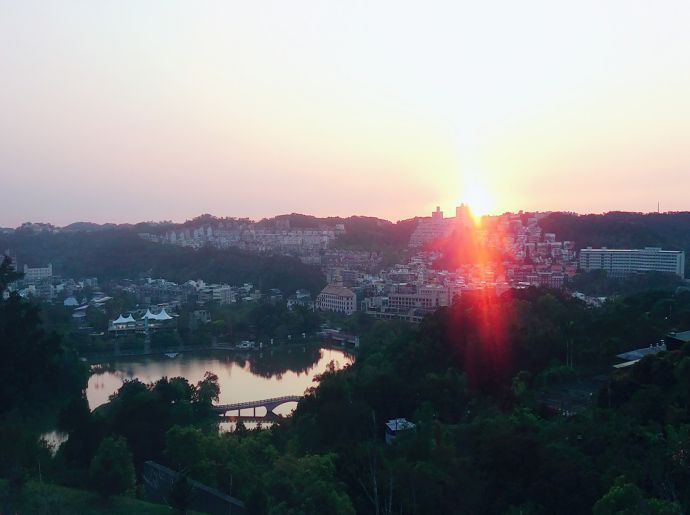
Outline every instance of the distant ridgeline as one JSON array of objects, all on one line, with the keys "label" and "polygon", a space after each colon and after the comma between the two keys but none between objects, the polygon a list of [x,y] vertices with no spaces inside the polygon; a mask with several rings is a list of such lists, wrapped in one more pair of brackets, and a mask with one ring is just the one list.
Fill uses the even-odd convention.
[{"label": "distant ridgeline", "polygon": [[[325,278],[315,265],[322,265],[328,254],[345,250],[397,254],[406,250],[419,221],[415,218],[394,223],[373,217],[321,218],[298,214],[290,214],[254,222],[248,219],[222,218],[204,215],[181,224],[169,222],[114,225],[80,222],[59,229],[48,224],[26,224],[15,230],[0,230],[0,250],[10,249],[20,265],[41,266],[52,262],[55,274],[67,277],[98,277],[101,281],[149,276],[161,277],[178,282],[200,277],[207,281],[240,284],[248,281],[263,288],[278,288],[286,292],[306,287],[314,294],[324,286]],[[539,225],[544,233],[555,233],[562,240],[575,242],[576,247],[642,248],[652,246],[672,250],[684,250],[690,254],[690,212],[657,214],[612,212],[601,215],[580,215],[569,213],[550,213],[540,218]]]}]

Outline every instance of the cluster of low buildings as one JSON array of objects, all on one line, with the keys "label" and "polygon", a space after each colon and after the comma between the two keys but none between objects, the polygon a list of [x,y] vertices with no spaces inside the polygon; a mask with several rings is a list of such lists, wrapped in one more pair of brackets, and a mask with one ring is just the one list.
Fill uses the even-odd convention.
[{"label": "cluster of low buildings", "polygon": [[[577,255],[575,241],[558,241],[556,234],[543,231],[538,221],[547,214],[537,213],[528,215],[521,213],[491,217],[478,226],[473,223],[468,207],[461,204],[456,210],[456,217],[446,219],[438,207],[430,218],[420,219],[416,229],[410,238],[410,248],[422,249],[435,239],[450,236],[454,233],[463,234],[471,233],[480,246],[493,256],[479,273],[494,275],[498,264],[506,282],[513,286],[533,285],[554,288],[561,288],[568,279],[577,273]],[[461,275],[466,275],[466,271],[461,271]]]},{"label": "cluster of low buildings", "polygon": [[336,236],[345,232],[344,224],[336,224],[332,226],[323,225],[311,228],[291,228],[289,219],[276,219],[268,221],[256,222],[244,219],[213,219],[199,225],[171,229],[161,233],[140,232],[139,237],[153,242],[198,248],[209,245],[219,248],[237,248],[251,252],[290,255],[299,257],[304,256],[308,259],[316,253],[328,249],[331,242],[335,240]]},{"label": "cluster of low buildings", "polygon": [[14,270],[23,273],[23,277],[9,285],[8,291],[0,293],[6,297],[12,291],[16,292],[22,297],[26,298],[30,297],[39,299],[46,302],[52,302],[57,298],[72,298],[79,295],[87,289],[92,290],[99,288],[97,278],[84,278],[78,279],[66,278],[53,274],[53,267],[51,263],[38,267],[31,267],[25,264],[19,269],[16,265],[16,258],[7,250],[6,255],[10,256]]},{"label": "cluster of low buildings", "polygon": [[[316,309],[341,312],[349,314],[359,310],[378,318],[418,322],[427,314],[441,307],[451,305],[456,298],[467,292],[481,290],[499,294],[509,289],[533,286],[560,288],[577,272],[577,256],[574,241],[559,241],[554,233],[544,233],[539,225],[539,215],[510,214],[493,218],[490,223],[476,228],[466,205],[457,207],[455,217],[446,219],[438,208],[430,218],[420,220],[410,240],[410,246],[415,252],[407,262],[376,271],[355,264],[332,268],[327,275],[330,284],[316,297]],[[491,257],[485,260],[472,260],[473,264],[462,265],[452,270],[439,269],[435,264],[442,256],[439,250],[430,250],[426,244],[438,238],[450,236],[454,233],[468,232]]]},{"label": "cluster of low buildings", "polygon": [[[586,248],[578,254],[574,241],[560,241],[554,233],[544,232],[539,224],[542,214],[508,214],[492,218],[490,222],[479,227],[470,224],[469,212],[465,206],[459,206],[454,218],[446,219],[438,208],[429,219],[421,219],[410,240],[410,247],[418,251],[406,262],[377,272],[355,265],[330,268],[328,276],[329,284],[317,297],[315,305],[317,309],[347,313],[361,311],[378,318],[395,319],[418,322],[427,314],[441,307],[451,305],[455,299],[467,292],[481,290],[499,294],[509,289],[535,286],[559,289],[564,287],[577,272],[601,269],[616,277],[653,271],[672,273],[684,278],[684,252],[663,250],[658,248],[619,250]],[[492,258],[449,270],[438,269],[434,264],[440,256],[439,251],[429,251],[427,244],[434,239],[451,236],[454,231],[473,231],[472,235]]]},{"label": "cluster of low buildings", "polygon": [[251,283],[245,283],[239,286],[222,283],[208,283],[202,280],[190,280],[183,283],[178,283],[160,278],[148,278],[137,281],[127,279],[116,284],[111,284],[112,288],[132,294],[142,305],[152,305],[177,307],[182,304],[193,303],[203,304],[209,302],[213,302],[219,305],[232,304],[240,301],[247,302],[257,301],[261,299],[276,302],[283,300],[283,293],[277,289],[270,289],[262,292]]},{"label": "cluster of low buildings", "polygon": [[343,271],[354,269],[372,272],[380,269],[384,257],[380,251],[357,250],[336,248],[333,244],[338,236],[346,233],[344,224],[325,225],[320,222],[313,227],[291,227],[290,220],[283,218],[255,222],[245,219],[209,219],[196,222],[192,225],[170,229],[160,232],[151,232],[139,233],[139,237],[157,243],[190,247],[197,249],[207,246],[218,248],[236,248],[255,253],[292,256],[298,258],[305,264],[317,266],[323,271],[329,282],[333,282],[334,278]]},{"label": "cluster of low buildings", "polygon": [[515,214],[505,214],[495,219],[495,225],[482,236],[486,241],[488,247],[494,249],[505,258],[501,265],[507,283],[513,287],[536,286],[555,288],[560,288],[577,273],[577,255],[575,241],[560,241],[555,233],[544,232],[538,221],[546,215],[538,213],[529,215]]},{"label": "cluster of low buildings", "polygon": [[467,291],[483,290],[488,289],[500,293],[511,287],[502,278],[488,282],[471,274],[464,276],[460,273],[433,269],[429,256],[417,256],[405,265],[397,265],[376,274],[356,273],[343,275],[338,283],[328,284],[316,298],[315,307],[320,310],[351,314],[357,311],[362,311],[377,318],[386,319],[399,319],[411,322],[419,322],[427,314],[441,307],[451,305],[454,299]]}]

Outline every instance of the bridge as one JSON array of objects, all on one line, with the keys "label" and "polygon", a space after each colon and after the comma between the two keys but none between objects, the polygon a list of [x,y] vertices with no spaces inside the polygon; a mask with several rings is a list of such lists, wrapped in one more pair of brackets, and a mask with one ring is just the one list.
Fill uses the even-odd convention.
[{"label": "bridge", "polygon": [[285,396],[261,400],[240,402],[236,403],[212,406],[214,411],[220,414],[224,414],[230,411],[237,411],[239,415],[241,409],[254,409],[254,416],[256,416],[256,407],[263,407],[267,410],[267,415],[280,405],[290,402],[298,402],[303,396],[292,395]]}]

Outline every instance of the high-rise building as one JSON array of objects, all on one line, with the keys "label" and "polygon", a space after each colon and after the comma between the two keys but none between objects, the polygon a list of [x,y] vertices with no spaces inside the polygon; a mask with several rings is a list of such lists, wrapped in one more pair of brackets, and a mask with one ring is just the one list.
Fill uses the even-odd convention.
[{"label": "high-rise building", "polygon": [[453,218],[444,218],[443,213],[438,206],[432,214],[430,218],[422,218],[418,220],[417,226],[411,236],[409,244],[412,247],[420,246],[437,238],[448,236],[455,230],[464,230],[472,227],[472,217],[468,206],[462,204],[456,208],[456,216]]}]

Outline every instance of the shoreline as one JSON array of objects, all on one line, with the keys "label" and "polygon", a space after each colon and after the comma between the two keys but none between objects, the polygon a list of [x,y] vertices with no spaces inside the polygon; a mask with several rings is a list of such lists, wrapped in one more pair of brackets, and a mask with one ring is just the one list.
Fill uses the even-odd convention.
[{"label": "shoreline", "polygon": [[[246,354],[271,350],[282,350],[292,348],[311,346],[336,350],[340,350],[351,355],[356,356],[357,350],[350,346],[342,346],[313,341],[297,344],[284,344],[251,349],[239,348],[235,346],[220,344],[210,346],[178,347],[172,348],[143,350],[102,353],[88,353],[80,354],[80,358],[90,365],[96,365],[110,363],[121,359],[142,357],[161,356],[168,354],[187,354],[197,352],[210,352],[217,351],[245,353]],[[169,359],[174,359],[178,356],[176,356]]]}]

